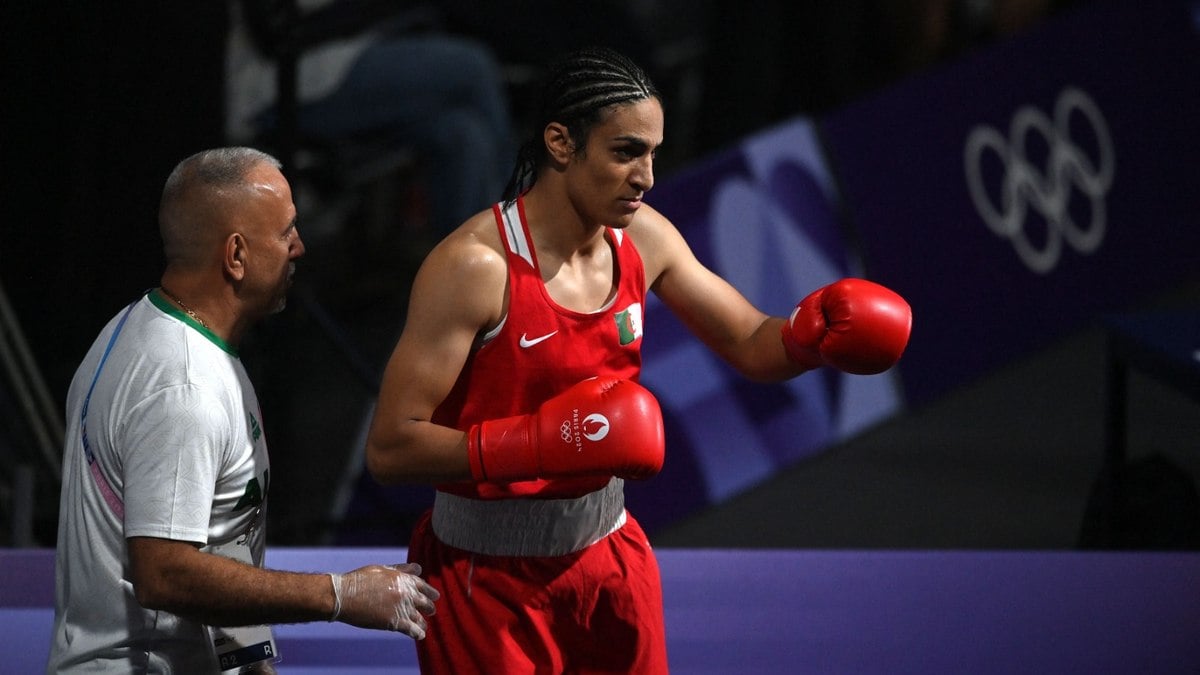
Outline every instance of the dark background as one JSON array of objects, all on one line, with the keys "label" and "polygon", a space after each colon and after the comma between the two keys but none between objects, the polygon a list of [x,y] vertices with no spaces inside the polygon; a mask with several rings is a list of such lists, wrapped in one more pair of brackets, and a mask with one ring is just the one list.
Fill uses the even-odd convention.
[{"label": "dark background", "polygon": [[[174,164],[194,151],[223,144],[224,51],[228,9],[222,2],[40,3],[21,1],[0,8],[0,46],[3,178],[0,182],[0,278],[55,402],[61,407],[71,376],[97,331],[121,306],[157,281],[162,265],[156,218],[159,189]],[[1031,361],[1013,365],[952,396],[916,411],[786,472],[760,489],[655,535],[662,545],[698,546],[933,547],[1067,547],[1075,545],[1102,448],[1103,337],[1097,328],[1071,338]],[[668,97],[668,142],[658,168],[663,175],[754,131],[798,114],[820,114],[1084,3],[996,2],[987,18],[965,11],[981,2],[830,2],[515,3],[499,15],[498,3],[446,2],[437,28],[476,36],[490,45],[509,71],[515,125],[524,124],[529,88],[523,74],[557,51],[588,42],[606,42],[627,51],[650,70]],[[257,383],[273,457],[271,540],[276,544],[309,545],[333,541],[333,514],[358,476],[354,442],[372,401],[373,383],[402,324],[408,279],[421,255],[419,228],[403,198],[422,188],[411,172],[367,193],[354,217],[381,221],[384,234],[356,234],[346,228],[310,238],[290,308],[253,333],[242,354]],[[1150,381],[1136,381],[1135,446],[1144,454],[1167,450],[1185,465],[1191,458],[1154,434],[1196,418],[1190,401]],[[0,386],[0,464],[10,476],[16,465],[31,461],[17,405]],[[35,473],[34,545],[54,545],[58,483],[46,467]],[[1146,304],[1190,307],[1197,293],[1186,287]],[[2,499],[7,517],[13,492],[6,486]]]}]

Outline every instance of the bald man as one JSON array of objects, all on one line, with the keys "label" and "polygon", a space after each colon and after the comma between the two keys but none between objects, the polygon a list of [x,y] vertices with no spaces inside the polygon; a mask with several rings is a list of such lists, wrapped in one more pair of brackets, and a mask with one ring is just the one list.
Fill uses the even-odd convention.
[{"label": "bald man", "polygon": [[66,437],[56,563],[56,605],[53,641],[47,672],[214,672],[256,663],[259,672],[273,672],[274,646],[269,624],[338,620],[361,627],[398,631],[420,640],[439,593],[421,579],[416,565],[373,565],[341,574],[295,573],[263,569],[265,508],[270,478],[268,453],[256,394],[238,357],[238,343],[256,321],[283,308],[297,258],[304,254],[290,188],[273,157],[250,148],[220,148],[196,154],[179,163],[164,185],[159,216],[166,266],[159,285],[118,313],[100,333],[76,373],[68,393]]}]

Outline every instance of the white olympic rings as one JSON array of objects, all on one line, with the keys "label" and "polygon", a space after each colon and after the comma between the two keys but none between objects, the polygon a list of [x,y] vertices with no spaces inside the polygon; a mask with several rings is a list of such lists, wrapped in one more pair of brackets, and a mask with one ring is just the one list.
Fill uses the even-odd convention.
[{"label": "white olympic rings", "polygon": [[[1115,150],[1106,120],[1094,100],[1079,88],[1069,87],[1061,92],[1055,104],[1053,121],[1034,106],[1023,106],[1014,113],[1007,140],[998,130],[988,125],[976,125],[968,136],[964,152],[966,180],[974,206],[991,231],[1011,241],[1020,259],[1034,272],[1044,275],[1054,269],[1060,258],[1064,241],[1077,252],[1085,255],[1096,251],[1104,240],[1106,225],[1105,197],[1112,184],[1115,172]],[[1076,111],[1089,122],[1095,137],[1098,157],[1094,160],[1070,138],[1070,117]],[[984,152],[994,152],[1005,168],[997,205],[985,188],[982,166]],[[1031,133],[1037,133],[1045,139],[1049,149],[1044,173],[1026,158],[1026,140]],[[1069,201],[1073,185],[1090,200],[1090,221],[1084,228],[1075,223],[1069,211]],[[1028,208],[1033,208],[1045,219],[1046,233],[1044,238],[1032,239],[1026,229]]]}]

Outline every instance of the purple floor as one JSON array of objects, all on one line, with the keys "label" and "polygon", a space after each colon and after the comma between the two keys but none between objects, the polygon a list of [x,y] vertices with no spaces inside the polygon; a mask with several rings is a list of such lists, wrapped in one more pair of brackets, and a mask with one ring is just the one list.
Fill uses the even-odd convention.
[{"label": "purple floor", "polygon": [[[1149,553],[936,551],[796,551],[663,549],[658,552],[663,576],[669,649],[673,673],[1159,673],[1197,673],[1200,658],[1200,553]],[[0,673],[34,673],[43,668],[52,619],[53,551],[0,551],[0,628],[7,635],[0,650]],[[277,626],[281,674],[416,672],[414,651],[408,638],[335,624]],[[270,567],[297,571],[346,570],[371,562],[403,561],[403,549],[276,549],[267,556]]]}]

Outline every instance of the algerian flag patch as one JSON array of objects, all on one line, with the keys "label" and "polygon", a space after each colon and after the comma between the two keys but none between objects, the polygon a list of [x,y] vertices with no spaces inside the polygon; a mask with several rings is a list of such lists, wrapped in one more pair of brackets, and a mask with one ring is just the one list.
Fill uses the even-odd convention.
[{"label": "algerian flag patch", "polygon": [[620,346],[628,345],[640,338],[643,332],[642,321],[642,307],[640,303],[633,303],[623,310],[615,313],[614,317],[617,327]]}]

